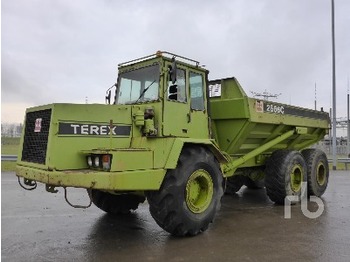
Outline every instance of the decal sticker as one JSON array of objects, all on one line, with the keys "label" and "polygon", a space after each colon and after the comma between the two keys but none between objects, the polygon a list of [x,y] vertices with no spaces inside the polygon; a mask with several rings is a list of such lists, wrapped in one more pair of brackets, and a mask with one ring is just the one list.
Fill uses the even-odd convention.
[{"label": "decal sticker", "polygon": [[278,114],[285,114],[285,107],[281,105],[267,104],[266,105],[266,112]]},{"label": "decal sticker", "polygon": [[34,132],[38,133],[36,132],[41,132],[42,120],[42,118],[37,118],[35,121],[35,125]]},{"label": "decal sticker", "polygon": [[329,118],[328,114],[324,112],[321,112],[304,108],[301,108],[287,105],[283,104],[275,103],[268,101],[258,101],[258,99],[255,103],[255,108],[256,112],[265,113],[267,113],[279,115],[289,115],[294,116],[311,118],[315,119],[319,119],[328,120]]},{"label": "decal sticker", "polygon": [[209,86],[209,96],[212,97],[220,97],[221,95],[221,84],[212,84],[210,85]]},{"label": "decal sticker", "polygon": [[257,100],[255,104],[255,106],[256,112],[263,113],[264,111],[264,105],[263,101],[259,101]]},{"label": "decal sticker", "polygon": [[65,135],[90,135],[105,136],[109,135],[118,136],[130,136],[131,130],[131,126],[129,125],[115,125],[111,126],[108,124],[92,124],[70,123],[61,123],[60,121],[59,126],[59,130],[58,134]]}]

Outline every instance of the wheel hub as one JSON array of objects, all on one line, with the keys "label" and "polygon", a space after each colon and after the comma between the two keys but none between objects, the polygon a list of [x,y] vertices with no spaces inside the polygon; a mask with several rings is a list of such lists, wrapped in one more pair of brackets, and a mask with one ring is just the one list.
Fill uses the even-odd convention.
[{"label": "wheel hub", "polygon": [[318,168],[317,166],[316,177],[317,183],[321,186],[325,184],[326,180],[326,171],[324,166],[323,163],[319,163]]},{"label": "wheel hub", "polygon": [[291,177],[291,187],[294,192],[299,192],[301,189],[301,185],[303,180],[303,176],[302,167],[299,165],[297,165],[293,167],[290,177]]},{"label": "wheel hub", "polygon": [[192,173],[187,182],[186,187],[186,203],[189,209],[194,213],[201,213],[205,211],[211,203],[213,195],[213,182],[211,176],[206,170],[200,169]]}]

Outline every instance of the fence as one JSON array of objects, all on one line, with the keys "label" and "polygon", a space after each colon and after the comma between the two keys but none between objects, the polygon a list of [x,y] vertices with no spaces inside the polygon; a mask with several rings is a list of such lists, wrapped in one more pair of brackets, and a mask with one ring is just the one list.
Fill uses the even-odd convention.
[{"label": "fence", "polygon": [[[327,144],[319,143],[313,146],[313,148],[315,148],[319,149],[323,151],[329,156],[331,156],[333,153],[333,148],[331,144]],[[337,155],[349,157],[348,155],[347,146],[348,145],[337,145],[336,150],[337,150],[336,153]]]}]

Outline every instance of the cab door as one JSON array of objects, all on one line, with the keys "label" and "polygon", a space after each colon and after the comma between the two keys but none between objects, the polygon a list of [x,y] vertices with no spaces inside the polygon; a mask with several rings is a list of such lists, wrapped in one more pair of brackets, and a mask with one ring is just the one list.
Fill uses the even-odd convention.
[{"label": "cab door", "polygon": [[[187,68],[178,64],[176,72],[176,80],[174,84],[171,80],[170,74],[167,75],[167,85],[164,92],[163,123],[163,136],[170,136],[199,138],[209,138],[207,106],[205,97],[205,73]],[[171,67],[170,62],[168,66]]]},{"label": "cab door", "polygon": [[203,72],[193,70],[189,69],[188,75],[190,104],[189,123],[189,136],[195,138],[210,138],[209,131],[209,126],[206,95],[205,73]]},{"label": "cab door", "polygon": [[[189,137],[189,115],[190,109],[188,101],[188,92],[187,73],[185,67],[178,66],[176,72],[176,81],[173,82],[170,78],[170,74],[167,74],[166,77],[164,92],[163,121],[163,136]],[[173,66],[169,63],[166,67],[170,68]]]}]

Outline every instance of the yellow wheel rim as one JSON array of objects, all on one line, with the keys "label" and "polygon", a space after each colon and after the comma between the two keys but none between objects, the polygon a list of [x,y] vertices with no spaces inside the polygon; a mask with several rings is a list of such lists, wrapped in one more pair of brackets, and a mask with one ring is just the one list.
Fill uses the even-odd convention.
[{"label": "yellow wheel rim", "polygon": [[199,169],[192,173],[187,182],[186,187],[186,203],[189,209],[194,213],[201,213],[205,211],[211,203],[213,196],[213,188],[214,188],[212,179],[210,175],[207,171],[202,169]]},{"label": "yellow wheel rim", "polygon": [[290,173],[291,183],[291,189],[295,192],[299,192],[301,189],[301,187],[303,179],[303,175],[302,166],[300,165],[295,165],[292,170],[291,175]]},{"label": "yellow wheel rim", "polygon": [[319,163],[318,167],[317,165],[316,176],[316,180],[319,185],[322,186],[326,183],[326,170],[324,165],[322,164],[324,163]]}]

